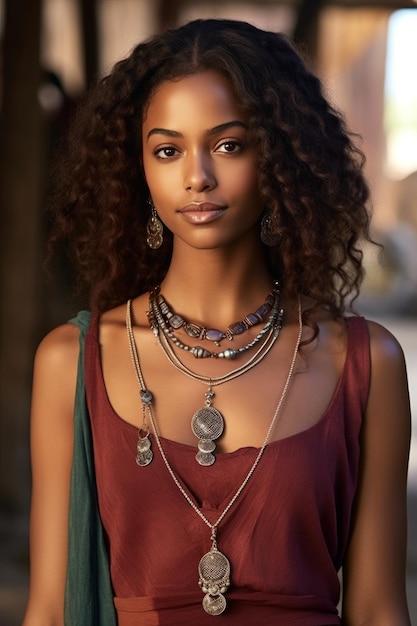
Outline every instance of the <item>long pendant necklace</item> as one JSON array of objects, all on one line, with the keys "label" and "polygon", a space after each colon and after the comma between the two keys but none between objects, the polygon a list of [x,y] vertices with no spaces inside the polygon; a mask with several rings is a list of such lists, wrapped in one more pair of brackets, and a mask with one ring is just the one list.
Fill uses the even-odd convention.
[{"label": "long pendant necklace", "polygon": [[198,441],[198,451],[196,455],[197,462],[203,466],[211,466],[215,461],[214,453],[216,446],[215,441],[220,437],[224,429],[224,419],[222,413],[211,405],[215,395],[213,387],[229,381],[255,367],[268,353],[278,338],[282,326],[283,310],[279,310],[278,292],[276,290],[275,299],[268,322],[268,334],[261,345],[251,358],[228,374],[218,377],[209,377],[197,374],[184,365],[172,348],[165,333],[160,333],[159,318],[155,311],[155,297],[150,297],[150,324],[163,354],[174,367],[192,379],[202,382],[208,386],[205,396],[205,406],[195,412],[191,421],[191,428]]},{"label": "long pendant necklace", "polygon": [[298,304],[298,320],[299,330],[288,374],[279,400],[263,443],[248,473],[236,492],[214,524],[210,522],[194,502],[182,486],[171,466],[162,447],[152,409],[152,394],[146,387],[141,368],[131,322],[131,302],[128,301],[126,309],[126,326],[130,352],[135,373],[139,387],[143,410],[147,412],[159,451],[169,474],[182,495],[195,512],[209,528],[211,532],[210,538],[212,543],[211,548],[200,560],[198,567],[199,579],[199,585],[205,595],[202,602],[202,606],[207,613],[214,616],[219,615],[225,610],[227,603],[224,595],[230,585],[231,565],[229,560],[223,553],[218,550],[217,539],[217,529],[246,486],[257,468],[271,435],[280,415],[281,408],[286,397],[293,374],[302,334],[302,318],[301,303]]}]

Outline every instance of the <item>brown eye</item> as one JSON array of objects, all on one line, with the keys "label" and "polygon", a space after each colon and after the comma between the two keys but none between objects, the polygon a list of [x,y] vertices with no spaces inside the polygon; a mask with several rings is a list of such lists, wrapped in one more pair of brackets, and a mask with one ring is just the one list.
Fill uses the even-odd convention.
[{"label": "brown eye", "polygon": [[221,143],[216,147],[216,151],[218,152],[232,154],[240,152],[242,148],[242,144],[239,142],[235,140],[226,140]]},{"label": "brown eye", "polygon": [[164,146],[157,148],[153,153],[157,158],[162,159],[168,159],[173,157],[177,155],[178,152],[177,149],[171,146]]}]

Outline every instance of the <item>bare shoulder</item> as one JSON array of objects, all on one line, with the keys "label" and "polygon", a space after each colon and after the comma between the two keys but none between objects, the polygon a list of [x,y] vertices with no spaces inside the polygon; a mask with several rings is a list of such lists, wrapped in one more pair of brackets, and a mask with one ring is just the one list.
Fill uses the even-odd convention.
[{"label": "bare shoulder", "polygon": [[79,346],[79,339],[80,331],[76,325],[68,323],[59,326],[52,330],[43,338],[38,347],[35,360],[35,367],[40,367],[44,366],[53,368],[72,367],[76,366],[78,360]]},{"label": "bare shoulder", "polygon": [[371,368],[370,385],[366,420],[369,426],[375,423],[375,428],[380,429],[382,424],[386,424],[387,428],[386,433],[390,436],[391,431],[402,425],[401,430],[405,436],[409,437],[410,419],[410,405],[407,376],[406,363],[402,347],[396,337],[386,328],[380,324],[372,321],[367,321],[370,337],[370,350]]},{"label": "bare shoulder", "polygon": [[45,451],[48,445],[48,441],[53,440],[55,453],[59,448],[62,458],[69,458],[72,453],[73,420],[79,351],[79,330],[74,324],[64,324],[49,332],[40,343],[35,358],[32,392],[31,411],[31,445],[34,469],[45,463],[48,457]]},{"label": "bare shoulder", "polygon": [[405,367],[405,360],[402,347],[396,337],[384,326],[374,321],[367,320],[370,338],[370,346],[372,367],[375,369],[388,370],[396,369],[404,373]]},{"label": "bare shoulder", "polygon": [[72,433],[73,417],[79,353],[79,336],[80,332],[77,326],[69,323],[57,327],[46,335],[39,345],[35,357],[32,392],[31,413],[32,448],[42,449],[45,433],[58,432],[62,434],[63,431],[57,429],[65,428],[66,438],[69,444],[68,449],[69,454]]},{"label": "bare shoulder", "polygon": [[57,327],[48,333],[39,344],[36,352],[34,364],[33,398],[35,406],[41,391],[44,397],[47,393],[51,402],[53,397],[60,398],[63,402],[65,398],[70,404],[73,400],[78,364],[80,331],[74,324],[68,323]]}]

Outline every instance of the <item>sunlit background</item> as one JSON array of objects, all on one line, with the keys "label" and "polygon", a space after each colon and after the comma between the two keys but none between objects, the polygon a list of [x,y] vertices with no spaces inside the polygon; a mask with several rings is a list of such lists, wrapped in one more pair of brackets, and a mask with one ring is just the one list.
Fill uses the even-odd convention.
[{"label": "sunlit background", "polygon": [[[21,619],[27,591],[28,571],[28,513],[30,486],[28,443],[28,420],[33,352],[42,334],[72,316],[78,305],[69,295],[72,277],[65,266],[57,268],[58,277],[50,283],[45,280],[42,265],[47,227],[43,211],[47,194],[47,173],[58,142],[63,136],[81,95],[94,79],[104,75],[116,61],[127,55],[136,43],[160,29],[200,17],[223,17],[245,20],[266,29],[285,32],[302,45],[333,103],[342,109],[353,132],[358,133],[367,158],[366,171],[373,194],[373,235],[386,246],[382,258],[372,248],[363,248],[367,277],[357,306],[360,312],[387,325],[403,344],[409,371],[413,418],[417,422],[417,6],[413,1],[380,0],[358,1],[282,0],[211,1],[181,0],[0,0],[0,35],[3,49],[0,58],[0,201],[0,253],[1,257],[0,344],[0,625],[17,626]],[[408,588],[412,617],[417,625],[417,454],[414,434],[410,467],[410,540],[408,564]]]},{"label": "sunlit background", "polygon": [[384,125],[387,136],[386,172],[388,177],[395,179],[401,179],[417,171],[417,73],[413,67],[417,56],[417,12],[413,10],[402,10],[394,13],[390,18],[388,24],[387,50],[385,84],[385,106]]}]

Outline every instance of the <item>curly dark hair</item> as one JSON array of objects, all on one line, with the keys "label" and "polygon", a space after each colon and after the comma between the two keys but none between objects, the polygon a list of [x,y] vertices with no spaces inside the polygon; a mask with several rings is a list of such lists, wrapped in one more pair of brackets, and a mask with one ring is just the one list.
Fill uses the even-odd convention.
[{"label": "curly dark hair", "polygon": [[51,205],[55,225],[50,242],[52,247],[62,239],[68,242],[79,280],[83,284],[92,309],[106,310],[146,291],[161,281],[168,269],[172,252],[172,235],[165,236],[163,247],[154,252],[146,245],[146,223],[150,216],[149,195],[141,164],[141,125],[151,96],[162,82],[194,74],[209,69],[217,71],[228,79],[249,121],[249,139],[257,149],[260,186],[279,244],[265,249],[271,273],[279,277],[286,292],[291,298],[303,293],[319,306],[325,306],[337,317],[357,295],[363,276],[361,240],[372,241],[369,234],[368,187],[363,174],[364,157],[346,128],[343,118],[324,97],[320,81],[308,68],[302,57],[284,35],[260,30],[247,23],[229,20],[208,19],[195,21],[157,35],[140,44],[105,77],[90,90],[77,115],[69,137],[69,147],[56,173]]}]

